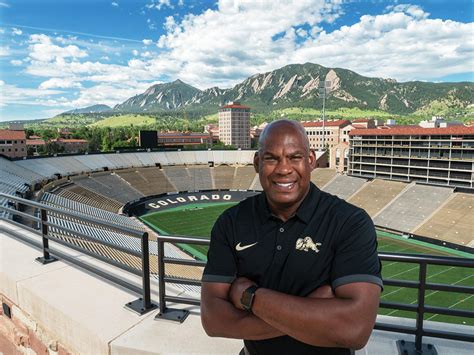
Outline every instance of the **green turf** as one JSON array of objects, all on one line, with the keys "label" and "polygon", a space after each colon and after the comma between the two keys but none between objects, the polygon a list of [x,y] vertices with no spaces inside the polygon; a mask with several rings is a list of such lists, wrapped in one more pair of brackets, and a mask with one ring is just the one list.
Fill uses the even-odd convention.
[{"label": "green turf", "polygon": [[[209,238],[213,223],[221,213],[237,203],[232,202],[230,203],[209,203],[189,204],[178,207],[157,212],[140,217],[144,221],[150,226],[162,234],[169,235],[180,235],[202,237]],[[202,260],[207,260],[207,246],[197,245],[188,246],[179,244],[181,247],[194,256]]]},{"label": "green turf", "polygon": [[[161,233],[167,234],[209,237],[213,223],[221,213],[236,203],[209,203],[187,205],[142,216],[141,219]],[[398,236],[386,232],[378,231],[378,252],[409,253],[452,256],[474,257],[470,254],[456,251],[422,242],[411,240],[406,240]],[[461,285],[474,287],[474,273],[467,268],[430,265],[427,271],[427,282],[455,285]],[[427,291],[425,298],[425,305],[468,310],[474,309],[474,296],[472,295],[433,291]],[[383,262],[382,275],[384,279],[418,280],[419,269],[418,264],[394,262]],[[402,288],[386,286],[382,295],[382,300],[392,302],[411,304],[417,304],[417,289]],[[470,318],[446,316],[442,315],[426,314],[424,319],[429,320],[459,324],[474,325],[474,319]],[[191,246],[179,245],[192,255],[202,260],[206,260],[207,246]],[[401,311],[380,308],[379,314],[413,318],[417,315],[412,312]]]}]

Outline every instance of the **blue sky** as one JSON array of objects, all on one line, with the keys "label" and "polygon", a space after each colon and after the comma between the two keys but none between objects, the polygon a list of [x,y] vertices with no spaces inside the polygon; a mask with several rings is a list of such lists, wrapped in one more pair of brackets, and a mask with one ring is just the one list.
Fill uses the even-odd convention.
[{"label": "blue sky", "polygon": [[186,0],[0,0],[0,121],[45,118],[67,110],[102,103],[112,106],[146,90],[152,84],[180,79],[201,89],[217,86],[226,89],[254,74],[270,71],[288,64],[311,62],[326,66],[347,68],[367,76],[391,78],[401,81],[419,80],[428,81],[474,81],[474,44],[473,3],[469,0],[396,1],[320,0],[269,1],[235,0],[208,1]]}]

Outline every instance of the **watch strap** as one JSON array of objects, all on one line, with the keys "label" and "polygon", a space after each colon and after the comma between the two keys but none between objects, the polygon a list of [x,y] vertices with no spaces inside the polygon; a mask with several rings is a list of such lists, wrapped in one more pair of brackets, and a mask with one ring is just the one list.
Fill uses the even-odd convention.
[{"label": "watch strap", "polygon": [[256,290],[259,288],[257,285],[253,285],[244,290],[244,291],[241,298],[241,304],[244,309],[250,312],[252,311],[252,308],[254,300]]}]

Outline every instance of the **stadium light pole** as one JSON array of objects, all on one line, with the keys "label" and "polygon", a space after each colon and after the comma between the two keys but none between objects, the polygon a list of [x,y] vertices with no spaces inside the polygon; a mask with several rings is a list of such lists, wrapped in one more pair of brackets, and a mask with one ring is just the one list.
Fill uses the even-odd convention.
[{"label": "stadium light pole", "polygon": [[320,82],[319,89],[318,87],[319,97],[323,99],[322,114],[322,129],[323,127],[322,136],[322,149],[320,150],[324,151],[325,149],[325,101],[330,91],[331,85],[331,81],[324,81]]}]

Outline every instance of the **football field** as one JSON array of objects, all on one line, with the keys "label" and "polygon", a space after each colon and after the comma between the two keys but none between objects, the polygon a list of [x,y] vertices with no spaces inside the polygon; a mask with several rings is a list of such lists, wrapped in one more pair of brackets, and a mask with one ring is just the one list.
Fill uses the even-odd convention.
[{"label": "football field", "polygon": [[[208,204],[191,204],[150,214],[140,217],[147,224],[161,234],[195,236],[209,238],[212,227],[219,214],[236,203],[210,203]],[[413,240],[406,240],[398,236],[386,232],[378,231],[378,251],[394,253],[412,253],[449,256],[474,257],[469,254],[455,251],[445,248]],[[430,265],[427,271],[427,282],[474,287],[474,274],[471,269],[465,268]],[[425,298],[425,305],[468,310],[474,309],[474,295],[435,291],[427,291]],[[418,264],[394,262],[383,262],[382,275],[384,279],[397,279],[417,281],[419,269]],[[417,289],[386,286],[382,295],[382,300],[390,302],[417,304]],[[429,320],[459,324],[474,325],[474,319],[468,318],[429,314],[425,314],[425,320]],[[180,245],[180,247],[198,259],[206,260],[207,246],[198,246]],[[414,318],[416,313],[387,309],[380,309],[378,314]]]}]

